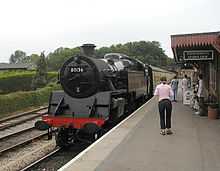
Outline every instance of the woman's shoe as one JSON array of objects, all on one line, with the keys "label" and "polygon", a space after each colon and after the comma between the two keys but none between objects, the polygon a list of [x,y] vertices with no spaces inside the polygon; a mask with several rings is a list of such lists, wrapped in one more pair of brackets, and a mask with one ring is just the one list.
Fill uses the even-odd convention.
[{"label": "woman's shoe", "polygon": [[166,132],[167,136],[168,135],[174,134],[173,133],[169,128]]},{"label": "woman's shoe", "polygon": [[165,130],[161,130],[160,134],[162,135],[166,135],[166,134]]}]

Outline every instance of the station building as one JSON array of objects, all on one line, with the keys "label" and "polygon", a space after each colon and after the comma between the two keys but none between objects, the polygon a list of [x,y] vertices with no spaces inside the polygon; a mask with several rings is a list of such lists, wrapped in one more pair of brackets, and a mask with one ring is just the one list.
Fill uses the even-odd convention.
[{"label": "station building", "polygon": [[191,65],[194,72],[193,74],[194,76],[193,80],[197,79],[198,74],[203,74],[203,78],[205,86],[207,97],[206,101],[210,104],[210,101],[217,104],[220,109],[220,32],[208,32],[206,33],[181,34],[175,35],[171,35],[171,46],[174,56],[176,63],[182,65]]}]

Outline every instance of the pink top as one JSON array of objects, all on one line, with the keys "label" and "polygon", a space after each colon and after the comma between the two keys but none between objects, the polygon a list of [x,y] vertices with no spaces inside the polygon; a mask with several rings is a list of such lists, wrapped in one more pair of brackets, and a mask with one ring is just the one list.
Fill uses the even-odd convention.
[{"label": "pink top", "polygon": [[173,96],[173,92],[170,85],[165,84],[161,83],[162,84],[157,85],[155,90],[154,95],[159,96],[159,101],[160,101],[164,99],[169,99],[170,101],[170,97]]}]

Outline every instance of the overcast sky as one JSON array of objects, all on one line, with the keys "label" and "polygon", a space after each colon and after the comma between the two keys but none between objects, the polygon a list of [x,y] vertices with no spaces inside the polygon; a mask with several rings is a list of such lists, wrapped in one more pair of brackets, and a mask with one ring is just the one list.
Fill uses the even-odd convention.
[{"label": "overcast sky", "polygon": [[39,53],[44,50],[48,53],[59,47],[74,47],[79,46],[84,43],[94,43],[99,47],[112,45],[113,44],[144,40],[147,41],[159,41],[168,56],[173,56],[170,46],[170,34],[176,34],[200,32],[220,31],[220,0],[0,0],[0,62],[7,62],[11,54],[18,49],[25,51],[28,55],[34,53]]}]

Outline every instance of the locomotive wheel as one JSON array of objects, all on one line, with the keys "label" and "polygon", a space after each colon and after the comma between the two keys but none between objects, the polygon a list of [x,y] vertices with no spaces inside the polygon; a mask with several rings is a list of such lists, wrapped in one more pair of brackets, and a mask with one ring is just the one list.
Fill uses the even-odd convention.
[{"label": "locomotive wheel", "polygon": [[58,134],[57,132],[55,136],[56,142],[56,144],[60,147],[65,148],[72,144],[73,140],[73,139],[72,135],[71,137],[69,131],[71,131],[67,128],[61,128],[58,132]]},{"label": "locomotive wheel", "polygon": [[88,123],[83,126],[83,130],[84,132],[89,134],[93,134],[97,132],[101,129],[100,127],[93,123]]},{"label": "locomotive wheel", "polygon": [[84,125],[83,132],[88,135],[89,135],[89,138],[91,142],[94,142],[95,141],[103,135],[103,129],[96,125],[97,124],[92,123],[88,123]]},{"label": "locomotive wheel", "polygon": [[104,130],[100,128],[100,129],[93,134],[92,141],[96,141],[98,139],[103,135],[104,135]]}]

